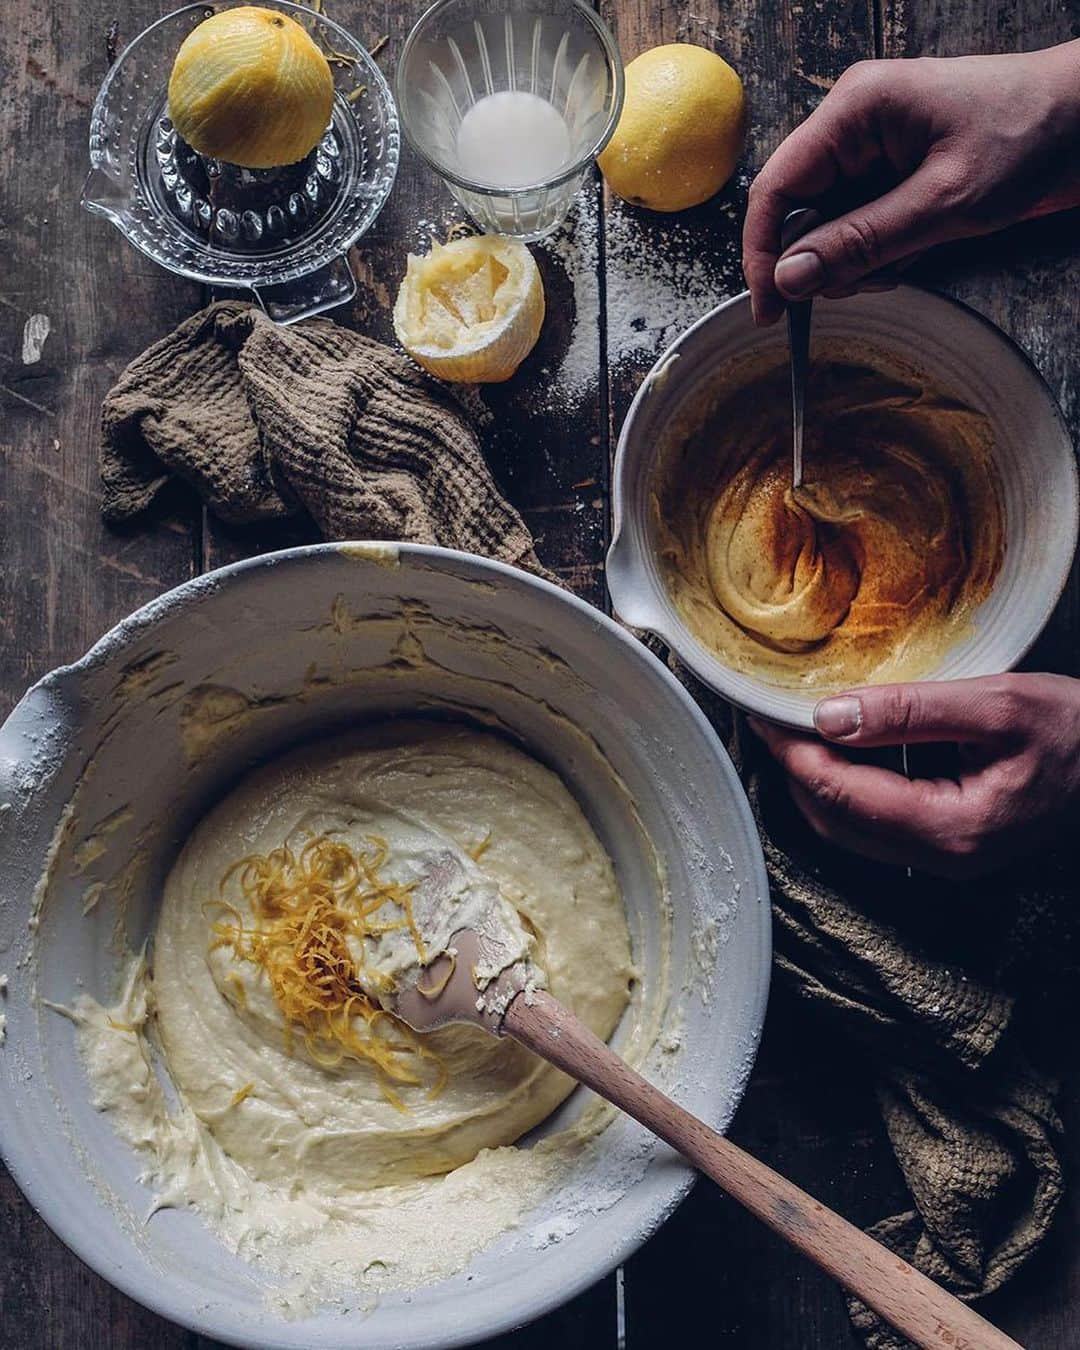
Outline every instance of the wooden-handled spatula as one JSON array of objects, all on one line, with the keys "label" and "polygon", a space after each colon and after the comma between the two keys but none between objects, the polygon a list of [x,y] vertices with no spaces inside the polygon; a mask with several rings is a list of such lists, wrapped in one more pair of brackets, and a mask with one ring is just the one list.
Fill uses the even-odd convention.
[{"label": "wooden-handled spatula", "polygon": [[464,929],[452,939],[453,956],[442,955],[421,972],[416,985],[399,991],[396,1012],[420,1033],[451,1022],[470,1022],[496,1035],[508,1035],[635,1118],[688,1159],[698,1169],[903,1334],[925,1350],[1019,1350],[1017,1343],[889,1250],[689,1113],[642,1077],[545,990],[531,987],[524,967],[512,966],[481,992],[472,972],[492,968],[492,951],[485,949],[485,937]]}]

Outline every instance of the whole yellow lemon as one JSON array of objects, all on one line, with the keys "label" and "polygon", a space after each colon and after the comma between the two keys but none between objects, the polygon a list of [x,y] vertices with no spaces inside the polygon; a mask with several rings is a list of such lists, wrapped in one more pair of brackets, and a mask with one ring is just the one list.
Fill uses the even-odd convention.
[{"label": "whole yellow lemon", "polygon": [[694,45],[678,43],[659,46],[637,56],[625,69],[625,102],[614,136],[599,157],[600,168],[611,189],[628,202],[657,211],[672,212],[695,206],[715,194],[729,179],[742,152],[746,126],[746,101],[742,81],[730,65],[715,53]]},{"label": "whole yellow lemon", "polygon": [[326,58],[300,23],[280,11],[252,6],[242,6],[218,12],[198,25],[183,42],[175,59],[168,87],[169,114],[180,136],[199,153],[249,168],[271,168],[300,161],[316,146],[330,122],[334,93],[333,76]]}]

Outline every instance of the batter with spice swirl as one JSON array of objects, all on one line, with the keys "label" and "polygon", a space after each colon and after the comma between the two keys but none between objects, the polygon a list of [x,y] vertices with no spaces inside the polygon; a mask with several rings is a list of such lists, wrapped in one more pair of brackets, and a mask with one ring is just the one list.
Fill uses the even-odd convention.
[{"label": "batter with spice swirl", "polygon": [[981,414],[912,375],[893,374],[845,359],[818,360],[811,373],[803,485],[791,488],[790,409],[786,364],[757,374],[724,399],[713,398],[691,434],[676,436],[662,460],[654,501],[662,569],[676,608],[690,629],[728,665],[782,686],[819,691],[855,684],[914,678],[926,672],[965,631],[975,608],[989,593],[1004,556],[1004,520],[998,481],[991,457],[989,425]]}]

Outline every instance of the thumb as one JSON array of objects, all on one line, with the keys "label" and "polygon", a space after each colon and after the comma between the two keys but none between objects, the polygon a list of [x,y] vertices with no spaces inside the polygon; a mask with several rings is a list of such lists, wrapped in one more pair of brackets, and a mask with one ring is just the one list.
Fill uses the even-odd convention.
[{"label": "thumb", "polygon": [[931,161],[926,161],[911,177],[878,198],[812,230],[792,245],[778,261],[773,275],[776,288],[786,299],[797,300],[854,286],[861,278],[951,238],[944,177]]},{"label": "thumb", "polygon": [[869,747],[937,742],[976,743],[999,739],[1010,730],[1009,699],[996,680],[972,679],[964,680],[873,686],[820,700],[814,711],[814,725],[822,737],[848,745]]}]

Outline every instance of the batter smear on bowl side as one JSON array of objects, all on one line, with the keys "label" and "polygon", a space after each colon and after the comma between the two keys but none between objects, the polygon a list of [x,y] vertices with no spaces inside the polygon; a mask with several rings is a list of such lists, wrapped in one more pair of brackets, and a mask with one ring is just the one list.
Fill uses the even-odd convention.
[{"label": "batter smear on bowl side", "polygon": [[[121,1134],[144,1153],[161,1205],[192,1205],[238,1253],[290,1278],[299,1307],[350,1284],[368,1289],[411,1287],[453,1272],[569,1176],[589,1138],[608,1118],[598,1110],[527,1149],[512,1145],[564,1100],[573,1083],[510,1040],[496,1040],[474,1026],[451,1026],[420,1038],[387,1010],[401,980],[448,948],[458,928],[498,929],[500,945],[602,1037],[609,1037],[628,1005],[634,976],[626,917],[609,858],[573,798],[555,775],[506,741],[462,725],[396,722],[298,750],[249,776],[197,825],[169,875],[150,958],[133,962],[120,1004],[109,1010],[83,995],[73,1009],[98,1106],[110,1111]],[[158,1072],[163,1068],[177,1101],[168,1103]],[[479,988],[499,971],[475,971]]]},{"label": "batter smear on bowl side", "polygon": [[714,398],[695,429],[675,439],[662,459],[653,498],[661,569],[677,612],[698,639],[730,667],[782,686],[819,690],[917,677],[928,672],[967,630],[974,611],[991,590],[1005,553],[1003,507],[986,418],[912,375],[891,374],[848,359],[816,362],[810,372],[803,485],[792,491],[789,377],[786,364],[758,374],[725,398]]}]

